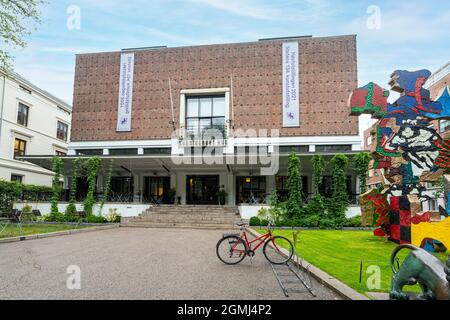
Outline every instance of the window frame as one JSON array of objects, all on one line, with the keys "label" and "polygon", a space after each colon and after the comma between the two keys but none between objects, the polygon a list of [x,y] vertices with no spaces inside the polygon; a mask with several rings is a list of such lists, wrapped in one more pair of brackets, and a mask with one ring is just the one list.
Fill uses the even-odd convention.
[{"label": "window frame", "polygon": [[[198,95],[193,95],[195,94],[185,96],[185,117],[184,121],[186,130],[186,136],[197,138],[202,137],[205,129],[210,129],[214,128],[214,120],[219,120],[220,122],[221,129],[219,129],[222,133],[225,140],[226,115],[226,98],[225,93],[216,93],[218,94]],[[223,99],[223,115],[218,116],[214,114],[214,103],[215,99]],[[210,111],[208,116],[202,116],[201,102],[210,98]],[[188,110],[190,104],[188,103],[193,100],[197,100],[197,109],[196,116],[192,115],[189,115]],[[195,126],[196,128],[194,133],[190,128],[189,122],[194,121],[196,122]],[[209,121],[209,125],[202,125],[202,121],[204,123]]]},{"label": "window frame", "polygon": [[[57,120],[57,129],[56,136],[59,140],[67,142],[68,138],[69,125],[66,123],[60,120]],[[64,126],[65,130],[65,131],[63,130],[62,132],[64,136],[62,139],[59,135],[61,131],[60,130],[60,124]]]},{"label": "window frame", "polygon": [[[23,184],[24,175],[17,174],[13,173],[11,173],[10,180],[12,182],[20,182],[18,183]],[[18,178],[19,178],[18,180],[14,179],[13,178],[13,177]]]},{"label": "window frame", "polygon": [[[29,122],[29,118],[30,110],[31,109],[29,105],[21,101],[18,101],[17,111],[17,115],[16,120],[17,124],[22,125],[20,126],[28,127]],[[18,120],[21,119],[18,117],[22,114],[21,110],[23,106],[26,110],[26,113],[24,119],[24,123],[22,123]]]},{"label": "window frame", "polygon": [[[26,155],[27,143],[29,141],[15,137],[14,140],[14,150],[13,155],[15,160],[17,156],[22,156]],[[17,140],[19,143],[18,148],[16,148],[16,144]],[[21,145],[23,145],[23,152],[22,150]]]}]

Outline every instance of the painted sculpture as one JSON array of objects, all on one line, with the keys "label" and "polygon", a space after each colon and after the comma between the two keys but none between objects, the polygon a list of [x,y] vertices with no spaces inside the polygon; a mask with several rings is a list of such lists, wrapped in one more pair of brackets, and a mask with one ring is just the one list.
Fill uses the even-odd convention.
[{"label": "painted sculpture", "polygon": [[[380,171],[383,181],[383,188],[368,190],[360,199],[364,224],[374,226],[376,236],[383,236],[394,242],[401,244],[413,244],[429,251],[446,251],[450,246],[450,176],[450,137],[441,137],[435,128],[436,120],[450,120],[450,89],[446,88],[440,98],[434,101],[430,98],[430,92],[423,86],[431,74],[427,69],[413,72],[398,70],[392,73],[389,84],[392,91],[399,92],[400,96],[393,104],[388,102],[389,92],[373,82],[353,91],[349,100],[352,115],[370,114],[377,121],[372,137],[373,144],[370,151],[373,157],[372,168]],[[432,199],[440,202],[439,210],[431,211],[422,211],[422,204]]]},{"label": "painted sculpture", "polygon": [[[413,297],[402,291],[405,285],[413,285],[418,283],[422,291],[421,295],[415,298],[419,299],[436,300],[450,300],[450,256],[445,265],[437,258],[425,250],[409,244],[402,244],[393,250],[390,261],[394,276],[391,283],[391,290],[390,295],[391,299],[402,300],[407,300]],[[395,266],[397,253],[404,248],[412,250],[408,255],[397,271]]]}]

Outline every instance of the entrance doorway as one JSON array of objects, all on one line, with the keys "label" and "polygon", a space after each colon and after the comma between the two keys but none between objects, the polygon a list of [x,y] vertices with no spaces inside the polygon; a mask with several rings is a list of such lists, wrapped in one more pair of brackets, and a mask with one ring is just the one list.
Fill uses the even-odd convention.
[{"label": "entrance doorway", "polygon": [[219,189],[219,175],[202,175],[204,176],[196,175],[187,175],[187,204],[210,205],[218,205],[218,198],[217,193]]}]

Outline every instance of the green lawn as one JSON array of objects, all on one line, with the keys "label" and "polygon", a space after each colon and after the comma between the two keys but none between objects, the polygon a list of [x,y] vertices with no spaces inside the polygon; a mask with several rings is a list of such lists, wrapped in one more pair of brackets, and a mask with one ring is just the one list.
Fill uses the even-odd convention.
[{"label": "green lawn", "polygon": [[[397,246],[391,242],[385,243],[383,238],[374,236],[371,231],[351,231],[329,230],[301,230],[299,235],[297,244],[295,249],[297,253],[310,263],[345,283],[354,289],[362,293],[369,291],[374,291],[389,292],[391,279],[393,274],[391,270],[389,261],[392,250]],[[372,265],[378,266],[381,271],[381,288],[377,290],[368,288],[366,284],[367,280],[370,275],[366,273],[367,268]],[[273,234],[282,235],[293,240],[293,230],[275,230]],[[406,249],[401,251],[398,256],[401,263],[409,250]],[[418,292],[418,286],[409,287],[407,291]],[[359,281],[360,275],[360,268],[361,260],[363,264],[362,281]],[[442,253],[437,256],[444,261],[447,259],[447,255]],[[263,234],[266,230],[256,230]]]},{"label": "green lawn", "polygon": [[[39,234],[55,232],[69,230],[73,229],[86,228],[86,226],[81,226],[62,224],[22,224],[22,229],[18,228],[15,224],[9,224],[0,234],[0,238],[4,238],[21,236]],[[4,228],[0,227],[0,231]]]}]

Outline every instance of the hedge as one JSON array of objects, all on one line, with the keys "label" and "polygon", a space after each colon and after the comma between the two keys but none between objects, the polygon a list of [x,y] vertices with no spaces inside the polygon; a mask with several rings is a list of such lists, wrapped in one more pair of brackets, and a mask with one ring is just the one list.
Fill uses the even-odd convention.
[{"label": "hedge", "polygon": [[30,185],[21,184],[17,182],[10,182],[0,179],[0,212],[11,212],[14,202],[22,200],[27,201],[45,201],[47,196],[51,196],[52,191],[51,187],[44,186]]}]

